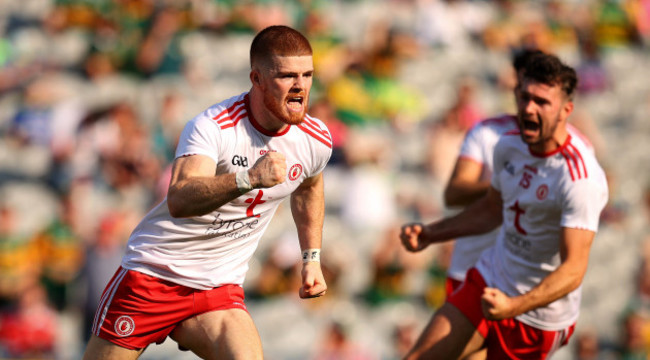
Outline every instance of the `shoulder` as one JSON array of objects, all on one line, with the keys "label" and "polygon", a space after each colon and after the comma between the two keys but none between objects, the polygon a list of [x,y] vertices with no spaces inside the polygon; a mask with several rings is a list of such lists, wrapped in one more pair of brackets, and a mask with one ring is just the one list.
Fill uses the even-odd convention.
[{"label": "shoulder", "polygon": [[571,136],[566,146],[560,152],[564,159],[568,176],[573,183],[593,182],[605,187],[607,186],[606,176],[604,171],[598,162],[593,152],[589,146],[579,138]]},{"label": "shoulder", "polygon": [[232,127],[238,123],[241,118],[245,117],[247,113],[247,107],[246,103],[247,99],[247,93],[243,93],[213,105],[204,112],[206,118],[207,118],[217,123],[221,129]]},{"label": "shoulder", "polygon": [[480,129],[487,129],[498,132],[505,132],[517,128],[517,121],[515,116],[511,114],[503,114],[496,117],[488,118],[476,124],[473,128]]},{"label": "shoulder", "polygon": [[309,115],[306,115],[304,121],[300,124],[296,126],[301,132],[305,134],[307,138],[311,141],[315,141],[325,146],[331,150],[332,148],[332,138],[328,128],[320,119],[313,117]]}]

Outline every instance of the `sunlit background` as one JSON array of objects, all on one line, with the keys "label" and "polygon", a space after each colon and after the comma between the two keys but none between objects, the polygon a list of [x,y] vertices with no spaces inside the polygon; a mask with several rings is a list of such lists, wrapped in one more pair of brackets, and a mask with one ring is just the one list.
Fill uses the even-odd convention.
[{"label": "sunlit background", "polygon": [[[395,232],[404,221],[432,221],[451,212],[442,205],[441,195],[466,131],[483,118],[513,112],[511,56],[524,49],[535,48],[554,53],[577,70],[580,80],[572,123],[590,138],[610,181],[610,201],[603,213],[583,288],[582,310],[575,335],[555,359],[645,359],[650,350],[650,135],[650,0],[589,1],[369,0],[218,1],[92,0],[0,0],[0,358],[79,359],[89,335],[88,328],[101,292],[120,262],[125,242],[136,223],[166,192],[176,141],[184,123],[208,106],[250,89],[248,51],[254,33],[271,24],[286,24],[300,30],[312,41],[316,72],[309,113],[327,123],[334,141],[334,153],[326,172],[326,214],[322,259],[329,291],[323,299],[304,301],[297,298],[299,246],[287,205],[281,207],[254,257],[245,285],[248,306],[261,335],[267,360],[399,359],[444,299],[444,277],[452,245],[438,245],[416,255],[403,252]],[[180,352],[172,341],[148,347],[141,359],[196,359],[191,353]]]}]

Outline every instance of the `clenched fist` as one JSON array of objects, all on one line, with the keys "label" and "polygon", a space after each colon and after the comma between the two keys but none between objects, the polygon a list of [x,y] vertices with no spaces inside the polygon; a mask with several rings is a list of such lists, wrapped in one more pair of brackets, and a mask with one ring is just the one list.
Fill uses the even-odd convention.
[{"label": "clenched fist", "polygon": [[283,154],[274,151],[272,152],[268,152],[258,159],[249,171],[249,176],[251,184],[253,188],[270,188],[285,181],[287,174],[287,168],[286,159]]},{"label": "clenched fist", "polygon": [[402,226],[400,233],[400,239],[403,245],[408,251],[415,252],[420,251],[427,247],[431,243],[426,240],[426,228],[423,224],[419,223],[410,223]]}]

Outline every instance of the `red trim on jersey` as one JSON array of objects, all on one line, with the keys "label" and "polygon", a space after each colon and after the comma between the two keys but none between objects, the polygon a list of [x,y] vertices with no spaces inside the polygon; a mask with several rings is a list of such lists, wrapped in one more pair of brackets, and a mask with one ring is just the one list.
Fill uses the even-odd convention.
[{"label": "red trim on jersey", "polygon": [[570,133],[575,135],[583,141],[587,147],[593,149],[593,145],[589,139],[589,138],[573,125],[569,123],[567,123],[567,127],[570,132]]},{"label": "red trim on jersey", "polygon": [[494,124],[500,125],[509,123],[511,122],[515,124],[517,123],[517,119],[515,115],[509,114],[504,114],[502,115],[497,117],[489,118],[483,120],[477,123],[475,126],[489,125]]},{"label": "red trim on jersey", "polygon": [[514,130],[510,130],[503,134],[506,135],[520,135],[521,133],[519,129],[512,129]]},{"label": "red trim on jersey", "polygon": [[308,128],[303,124],[299,124],[301,125],[297,125],[297,127],[315,139],[324,144],[330,148],[332,148],[332,146],[331,139],[324,139],[322,135],[318,135]]},{"label": "red trim on jersey", "polygon": [[581,155],[580,151],[571,143],[570,145],[569,143],[569,148],[573,150],[582,165],[582,167],[584,171],[584,177],[587,178],[588,176],[587,169],[583,158]]},{"label": "red trim on jersey", "polygon": [[237,107],[245,102],[246,98],[241,100],[234,103],[229,107],[225,109],[213,118],[212,119],[217,121],[221,129],[232,127],[237,124],[237,123],[242,117],[246,115],[246,111],[241,114],[242,115],[236,116],[245,109],[245,106]]},{"label": "red trim on jersey", "polygon": [[307,116],[305,121],[301,124],[297,126],[306,133],[315,138],[329,147],[332,148],[332,139],[330,133],[325,130],[320,128],[316,122],[311,117]]},{"label": "red trim on jersey", "polygon": [[330,134],[327,131],[320,128],[313,118],[308,115],[306,115],[306,120],[305,118],[304,124],[306,124],[315,131],[323,135],[327,138],[331,138]]},{"label": "red trim on jersey", "polygon": [[247,109],[249,121],[250,121],[254,128],[264,135],[273,137],[285,135],[290,129],[292,125],[287,125],[284,129],[278,132],[273,132],[266,129],[260,125],[254,117],[252,112],[250,108],[250,103],[249,96],[248,93],[245,97],[246,109]]},{"label": "red trim on jersey", "polygon": [[550,152],[546,153],[537,153],[532,150],[529,145],[529,150],[530,154],[536,157],[549,157],[554,155],[560,152],[566,148],[569,144],[571,139],[571,135],[567,133],[567,137],[565,141],[561,146]]},{"label": "red trim on jersey", "polygon": [[580,170],[577,163],[576,159],[569,151],[565,150],[564,150],[560,152],[564,157],[567,163],[568,168],[569,168],[572,180],[573,181],[575,181],[574,173],[572,163],[572,161],[576,169],[577,177],[579,180],[581,177]]}]

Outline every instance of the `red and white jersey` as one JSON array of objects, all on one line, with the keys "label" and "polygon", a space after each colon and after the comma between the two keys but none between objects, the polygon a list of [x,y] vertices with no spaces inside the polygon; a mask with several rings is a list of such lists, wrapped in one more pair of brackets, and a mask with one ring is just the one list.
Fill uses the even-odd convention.
[{"label": "red and white jersey", "polygon": [[[491,183],[494,188],[501,192],[503,203],[503,222],[495,245],[482,253],[476,266],[489,286],[498,288],[510,296],[515,296],[527,293],[560,265],[560,239],[562,228],[584,229],[597,232],[600,214],[608,199],[608,190],[605,174],[592,152],[584,142],[570,135],[562,146],[551,153],[540,155],[531,153],[528,146],[521,139],[518,130],[503,134],[494,151],[494,172]],[[518,316],[521,322],[540,329],[554,331],[568,327],[576,321],[579,313],[581,291],[581,286],[567,295],[547,305]]]},{"label": "red and white jersey", "polygon": [[[482,165],[482,172],[479,181],[490,180],[492,175],[494,148],[501,136],[506,133],[518,129],[516,115],[505,114],[498,117],[486,119],[478,123],[467,133],[460,150],[459,157],[474,161]],[[447,272],[448,276],[456,280],[463,281],[467,270],[475,265],[482,252],[495,243],[499,228],[488,233],[461,238],[455,242],[450,265]],[[584,143],[592,154],[593,147],[586,137],[570,124],[567,129],[571,135]]]},{"label": "red and white jersey", "polygon": [[[468,131],[460,149],[459,158],[469,159],[482,165],[481,181],[490,180],[492,175],[494,148],[500,137],[507,132],[517,129],[517,121],[515,116],[505,114],[501,116],[484,120],[478,123]],[[480,255],[483,251],[494,244],[498,229],[488,233],[461,238],[455,242],[450,265],[447,272],[448,276],[456,280],[463,281],[468,269],[474,266]]]},{"label": "red and white jersey", "polygon": [[206,215],[188,218],[174,218],[170,216],[166,198],[146,215],[130,236],[125,256],[122,263],[123,267],[196,289],[206,290],[225,284],[243,284],[248,267],[248,263],[279,204],[293,192],[305,179],[319,174],[325,167],[333,151],[331,136],[323,122],[307,115],[302,124],[288,127],[279,133],[271,133],[261,127],[252,116],[247,93],[243,93],[211,107],[187,123],[180,137],[176,152],[176,158],[200,154],[210,157],[217,165],[216,174],[235,173],[252,167],[259,158],[269,151],[277,151],[286,157],[288,173],[285,182],[270,188],[252,190]]}]

